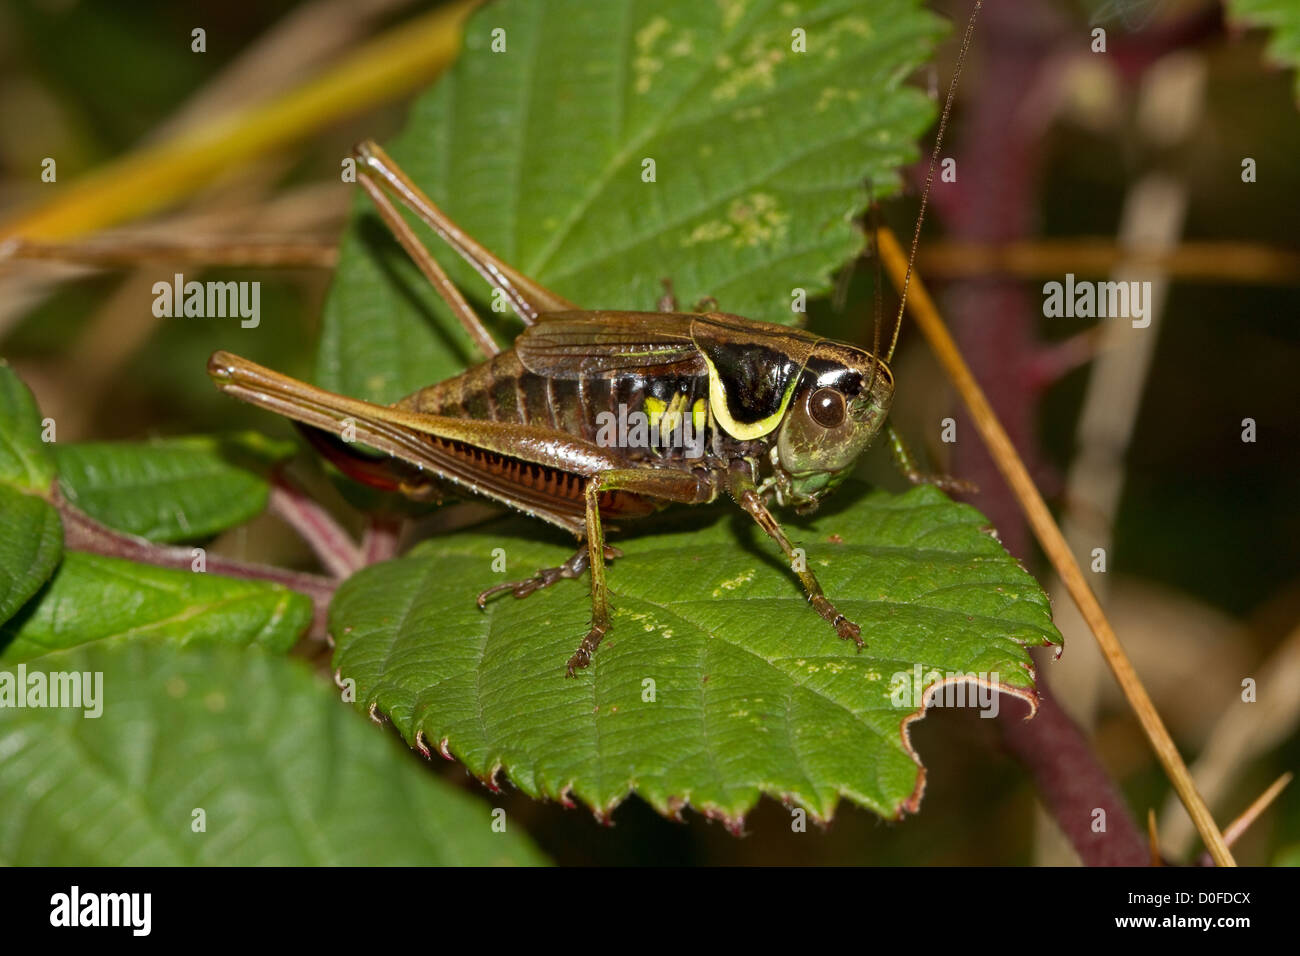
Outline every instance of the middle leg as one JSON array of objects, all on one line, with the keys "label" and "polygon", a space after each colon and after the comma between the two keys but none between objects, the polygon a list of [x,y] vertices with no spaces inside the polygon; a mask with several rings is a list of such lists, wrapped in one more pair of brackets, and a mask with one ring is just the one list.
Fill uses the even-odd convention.
[{"label": "middle leg", "polygon": [[840,613],[825,595],[814,574],[804,566],[802,570],[798,569],[794,560],[794,547],[775,518],[767,508],[749,477],[733,476],[732,493],[737,502],[778,545],[790,563],[805,590],[809,602],[822,618],[831,624],[840,638],[853,641],[860,650],[864,646],[859,626]]},{"label": "middle leg", "polygon": [[569,677],[575,676],[575,670],[589,666],[593,655],[610,627],[610,609],[605,569],[605,547],[599,506],[601,492],[621,490],[662,501],[691,504],[706,503],[715,499],[716,487],[711,477],[695,473],[664,469],[623,469],[606,471],[587,479],[584,490],[586,529],[586,549],[591,577],[592,612],[590,629],[568,662],[566,672]]}]

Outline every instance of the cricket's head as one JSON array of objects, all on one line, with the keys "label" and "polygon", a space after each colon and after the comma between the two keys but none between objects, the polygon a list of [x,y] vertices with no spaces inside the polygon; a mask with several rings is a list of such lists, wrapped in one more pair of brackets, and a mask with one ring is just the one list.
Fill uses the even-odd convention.
[{"label": "cricket's head", "polygon": [[868,446],[884,424],[892,402],[894,386],[888,365],[864,349],[824,339],[815,346],[803,370],[778,435],[773,462],[777,472],[778,495],[804,510],[813,508],[820,497],[847,477],[858,457]]}]

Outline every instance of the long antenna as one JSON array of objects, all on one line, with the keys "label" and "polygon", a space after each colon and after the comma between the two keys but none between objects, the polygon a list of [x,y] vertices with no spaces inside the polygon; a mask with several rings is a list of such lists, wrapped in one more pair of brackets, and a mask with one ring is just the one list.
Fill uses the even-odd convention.
[{"label": "long antenna", "polygon": [[868,179],[868,216],[870,224],[869,253],[875,265],[875,272],[873,280],[873,335],[871,373],[865,392],[871,395],[881,362],[880,353],[880,340],[883,311],[883,274],[878,242],[879,224],[879,210],[874,197],[873,184]]},{"label": "long antenna", "polygon": [[898,340],[905,309],[907,294],[926,210],[943,139],[962,68],[973,34],[976,19],[982,5],[982,0],[975,0],[975,5],[968,23],[961,48],[957,58],[952,78],[938,128],[913,236],[908,264],[903,285],[893,333],[888,351],[884,358],[887,363],[891,360]]}]

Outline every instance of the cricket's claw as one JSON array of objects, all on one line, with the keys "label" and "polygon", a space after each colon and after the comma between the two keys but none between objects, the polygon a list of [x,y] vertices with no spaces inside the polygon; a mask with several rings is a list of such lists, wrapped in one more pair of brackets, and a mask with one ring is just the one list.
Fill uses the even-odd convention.
[{"label": "cricket's claw", "polygon": [[832,625],[840,639],[853,641],[860,651],[865,645],[860,635],[860,627],[842,614],[821,594],[815,594],[810,599],[810,603],[825,620]]},{"label": "cricket's claw", "polygon": [[591,654],[587,651],[585,647],[580,647],[568,661],[566,671],[566,676],[570,678],[575,677],[575,669],[588,667],[591,660]]},{"label": "cricket's claw", "polygon": [[591,628],[567,664],[566,673],[568,677],[575,677],[575,669],[588,667],[595,651],[606,633],[608,626],[607,622],[597,621]]},{"label": "cricket's claw", "polygon": [[480,608],[484,608],[488,600],[496,594],[509,590],[517,600],[526,597],[538,590],[548,587],[564,577],[573,575],[567,575],[564,568],[541,569],[533,578],[497,585],[485,590],[478,595],[477,602]]},{"label": "cricket's claw", "polygon": [[847,640],[852,640],[856,645],[859,650],[865,645],[860,635],[860,627],[853,622],[841,616],[833,623],[838,636],[842,639]]},{"label": "cricket's claw", "polygon": [[497,594],[506,590],[512,590],[523,582],[514,582],[494,586],[479,593],[476,599],[476,602],[480,609],[484,609],[488,600]]}]

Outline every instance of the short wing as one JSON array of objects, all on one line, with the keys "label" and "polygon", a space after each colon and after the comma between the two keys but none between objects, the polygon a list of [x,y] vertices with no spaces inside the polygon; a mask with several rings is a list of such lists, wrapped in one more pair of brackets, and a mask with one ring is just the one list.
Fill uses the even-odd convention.
[{"label": "short wing", "polygon": [[692,315],[679,313],[596,311],[550,313],[540,316],[538,323],[526,329],[515,341],[514,349],[524,367],[535,374],[555,379],[599,378],[616,376],[631,371],[646,375],[690,376],[704,374],[707,366],[691,338]]}]

